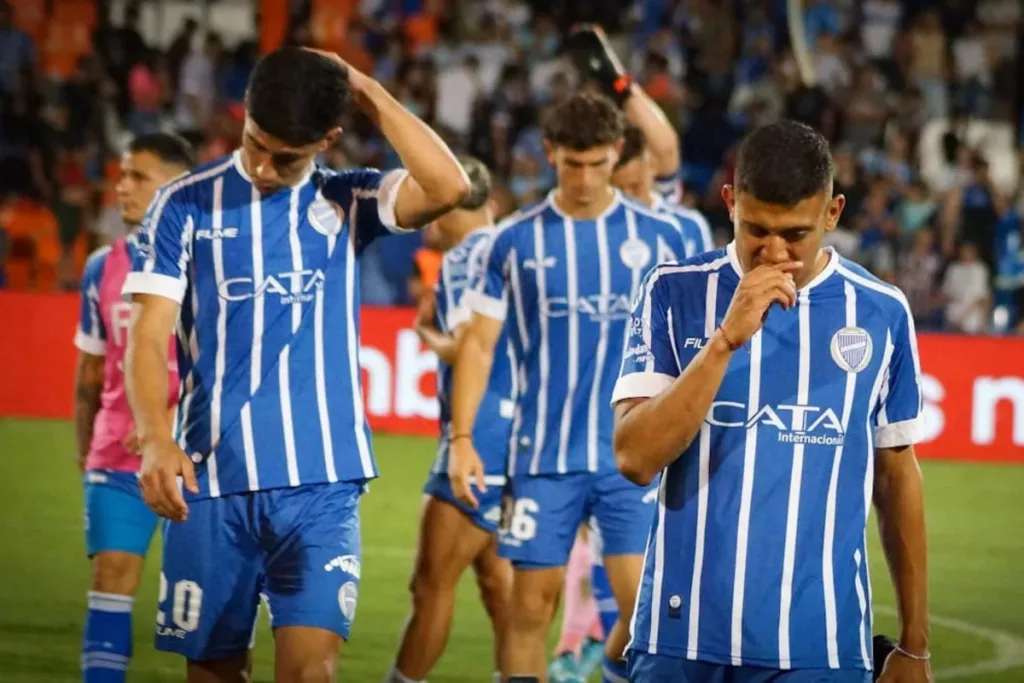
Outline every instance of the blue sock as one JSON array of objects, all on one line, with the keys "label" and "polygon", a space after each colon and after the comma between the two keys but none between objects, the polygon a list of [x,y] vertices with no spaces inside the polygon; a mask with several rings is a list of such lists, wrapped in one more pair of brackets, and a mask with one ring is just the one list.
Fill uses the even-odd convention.
[{"label": "blue sock", "polygon": [[89,591],[88,596],[88,611],[86,620],[81,663],[84,683],[124,683],[129,662],[132,652],[132,633],[131,614],[133,597]]},{"label": "blue sock", "polygon": [[628,672],[625,660],[620,660],[614,661],[605,657],[603,665],[602,678],[602,683],[628,683]]},{"label": "blue sock", "polygon": [[591,592],[597,604],[600,620],[605,639],[607,639],[619,616],[618,608],[604,565],[596,563],[592,565],[591,586]]}]

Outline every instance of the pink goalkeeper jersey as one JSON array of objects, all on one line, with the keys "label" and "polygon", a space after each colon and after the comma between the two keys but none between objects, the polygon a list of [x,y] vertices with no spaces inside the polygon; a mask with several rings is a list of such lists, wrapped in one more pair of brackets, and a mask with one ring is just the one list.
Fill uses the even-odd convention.
[{"label": "pink goalkeeper jersey", "polygon": [[[121,443],[135,429],[125,390],[124,377],[124,359],[132,304],[122,298],[122,288],[131,267],[130,247],[125,237],[93,253],[87,261],[82,279],[80,317],[74,345],[83,352],[105,357],[104,378],[100,409],[95,420],[93,435],[86,461],[86,470],[138,471],[141,459]],[[176,406],[178,393],[178,377],[175,345],[170,339],[168,408]]]}]

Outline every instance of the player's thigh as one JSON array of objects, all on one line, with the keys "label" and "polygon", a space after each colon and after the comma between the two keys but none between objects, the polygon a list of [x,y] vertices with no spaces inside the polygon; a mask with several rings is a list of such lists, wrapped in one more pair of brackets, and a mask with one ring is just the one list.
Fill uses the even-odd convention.
[{"label": "player's thigh", "polygon": [[88,471],[85,476],[84,520],[87,555],[91,557],[107,552],[127,553],[141,557],[146,555],[159,518],[143,501],[136,476],[128,472]]},{"label": "player's thigh", "polygon": [[547,629],[554,615],[565,581],[565,567],[528,567],[516,566],[513,570],[513,578],[511,598],[511,621],[521,629]]},{"label": "player's thigh", "polygon": [[480,529],[489,534],[497,533],[501,519],[501,511],[503,492],[503,483],[493,484],[489,483],[487,489],[482,493],[477,490],[478,507],[474,508],[462,501],[454,494],[449,477],[443,474],[432,474],[428,479],[423,490],[427,495],[447,503],[458,510],[471,522]]},{"label": "player's thigh", "polygon": [[736,671],[733,667],[690,660],[678,657],[634,651],[630,651],[628,659],[629,679],[632,683],[730,683],[734,680],[731,675]]},{"label": "player's thigh", "polygon": [[858,669],[837,669],[821,668],[781,670],[748,666],[726,667],[731,669],[730,681],[737,683],[871,683],[872,675],[869,671]]},{"label": "player's thigh", "polygon": [[510,560],[516,569],[540,569],[565,566],[579,527],[583,520],[592,481],[589,473],[562,475],[516,476],[509,479],[503,503],[502,524],[499,533],[499,550],[502,556]]},{"label": "player's thigh", "polygon": [[431,495],[425,495],[423,503],[416,559],[413,575],[413,586],[432,591],[454,589],[461,575],[490,544],[493,534],[482,529],[464,512],[449,502]]},{"label": "player's thigh", "polygon": [[[266,600],[274,632],[286,627],[302,627],[322,630],[346,639],[355,616],[361,570],[359,501],[364,489],[360,483],[339,482],[332,484],[317,484],[260,493],[259,516],[262,520]],[[316,642],[334,642],[326,636]]]},{"label": "player's thigh", "polygon": [[616,471],[594,475],[597,479],[592,493],[589,508],[600,535],[601,555],[606,558],[617,555],[643,555],[646,549],[647,541],[657,508],[657,486],[660,478],[647,487],[638,486],[629,481]]},{"label": "player's thigh", "polygon": [[163,528],[163,560],[160,578],[156,636],[156,649],[177,653],[198,662],[234,659],[244,656],[251,644],[259,600],[261,561],[256,535],[258,530],[249,513],[251,494],[237,494],[221,498],[190,501],[188,519],[181,523],[165,521]]}]

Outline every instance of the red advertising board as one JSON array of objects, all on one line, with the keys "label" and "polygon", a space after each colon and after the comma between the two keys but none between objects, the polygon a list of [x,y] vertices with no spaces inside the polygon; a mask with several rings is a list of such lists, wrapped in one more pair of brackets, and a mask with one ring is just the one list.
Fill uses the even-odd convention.
[{"label": "red advertising board", "polygon": [[[919,340],[927,436],[917,451],[924,458],[1024,463],[1024,338],[975,337],[921,334]],[[78,309],[75,295],[47,295],[0,292],[0,311],[6,326],[0,337],[0,417],[32,417],[69,418],[72,409],[75,351],[71,345]],[[436,358],[424,348],[410,326],[415,314],[412,310],[368,308],[362,311],[361,363],[365,404],[372,427],[382,432],[431,435],[437,434]]]}]

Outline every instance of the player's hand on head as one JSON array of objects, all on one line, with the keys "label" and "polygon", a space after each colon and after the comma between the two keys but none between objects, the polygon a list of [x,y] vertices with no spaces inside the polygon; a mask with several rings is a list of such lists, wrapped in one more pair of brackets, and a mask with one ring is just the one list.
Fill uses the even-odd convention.
[{"label": "player's hand on head", "polygon": [[484,468],[483,463],[470,438],[460,438],[451,443],[448,472],[453,491],[457,498],[474,508],[478,508],[479,503],[473,491],[474,484],[482,492],[486,491]]},{"label": "player's hand on head", "polygon": [[192,462],[171,438],[150,441],[142,445],[142,462],[139,481],[142,494],[147,505],[159,515],[172,520],[182,522],[187,519],[188,509],[177,481],[178,475],[183,478],[185,486],[193,493],[198,493],[198,487]]},{"label": "player's hand on head", "polygon": [[735,345],[743,345],[760,329],[771,305],[776,303],[788,310],[797,304],[797,292],[793,272],[803,266],[800,262],[789,262],[784,264],[761,265],[751,270],[743,276],[727,311],[721,327],[730,342]]}]

